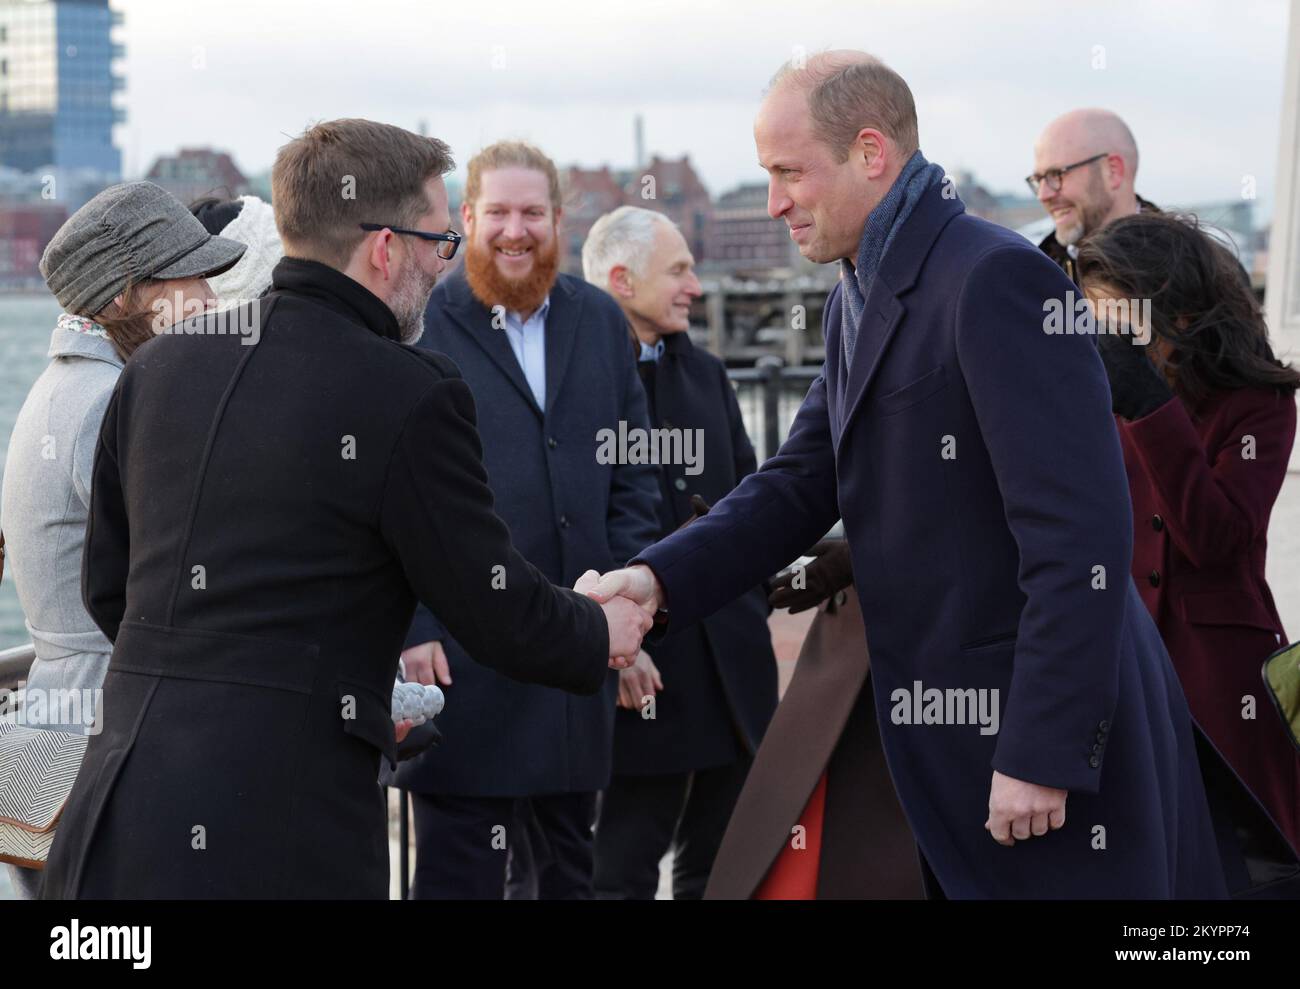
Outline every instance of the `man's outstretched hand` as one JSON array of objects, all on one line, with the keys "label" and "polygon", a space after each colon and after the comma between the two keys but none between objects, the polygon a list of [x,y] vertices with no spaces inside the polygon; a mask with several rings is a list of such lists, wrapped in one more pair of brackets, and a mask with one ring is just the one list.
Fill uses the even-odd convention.
[{"label": "man's outstretched hand", "polygon": [[989,816],[985,826],[994,840],[1005,846],[1013,846],[1016,840],[1025,840],[1033,836],[1042,836],[1063,826],[1066,818],[1065,808],[1068,791],[1039,785],[1019,780],[994,771],[992,778],[989,801]]},{"label": "man's outstretched hand", "polygon": [[[621,670],[632,666],[640,649],[642,637],[652,628],[654,609],[648,611],[639,603],[616,591],[607,593],[600,592],[601,585],[609,575],[602,577],[594,570],[589,570],[582,575],[575,584],[574,590],[596,600],[604,611],[609,633],[609,667]],[[614,570],[613,574],[625,572]]]},{"label": "man's outstretched hand", "polygon": [[600,576],[592,587],[575,587],[602,604],[619,595],[639,605],[651,618],[664,604],[663,590],[652,570],[647,566],[638,564],[630,567],[612,571]]}]

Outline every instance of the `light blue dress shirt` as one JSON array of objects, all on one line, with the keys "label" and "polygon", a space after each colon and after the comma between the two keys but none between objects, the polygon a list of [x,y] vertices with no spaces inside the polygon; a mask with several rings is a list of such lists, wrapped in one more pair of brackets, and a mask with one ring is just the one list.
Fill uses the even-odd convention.
[{"label": "light blue dress shirt", "polygon": [[652,347],[643,341],[638,341],[640,345],[640,349],[639,362],[645,362],[650,361],[657,362],[662,356],[665,350],[665,342],[661,339]]},{"label": "light blue dress shirt", "polygon": [[539,407],[545,409],[546,385],[545,322],[549,309],[549,295],[539,308],[526,320],[522,320],[519,312],[507,311],[505,315],[505,331],[512,349]]}]

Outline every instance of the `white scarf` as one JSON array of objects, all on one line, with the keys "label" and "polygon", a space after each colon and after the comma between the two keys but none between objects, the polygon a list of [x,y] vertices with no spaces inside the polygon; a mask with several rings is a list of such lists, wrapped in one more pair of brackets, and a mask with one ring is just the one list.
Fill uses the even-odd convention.
[{"label": "white scarf", "polygon": [[255,196],[242,196],[243,205],[238,215],[220,231],[220,236],[245,244],[248,248],[238,262],[228,271],[206,279],[222,309],[259,297],[271,286],[271,272],[284,254],[271,205]]}]

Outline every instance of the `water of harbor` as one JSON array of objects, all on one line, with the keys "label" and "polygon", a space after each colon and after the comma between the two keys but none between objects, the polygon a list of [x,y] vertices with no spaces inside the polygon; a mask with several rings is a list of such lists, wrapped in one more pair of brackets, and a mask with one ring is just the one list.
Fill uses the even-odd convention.
[{"label": "water of harbor", "polygon": [[[61,309],[53,297],[43,293],[28,295],[0,295],[0,479],[2,479],[9,441],[16,417],[30,388],[45,366],[51,333]],[[0,649],[28,642],[11,575],[6,575],[0,582]]]}]

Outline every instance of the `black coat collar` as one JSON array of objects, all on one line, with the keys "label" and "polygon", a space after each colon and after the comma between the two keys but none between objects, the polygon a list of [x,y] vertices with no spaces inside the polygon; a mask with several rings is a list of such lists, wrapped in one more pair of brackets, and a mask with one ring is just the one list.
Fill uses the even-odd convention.
[{"label": "black coat collar", "polygon": [[[664,352],[661,360],[671,357],[676,360],[687,359],[694,352],[694,345],[690,338],[689,330],[675,333],[664,334],[660,338],[664,345]],[[641,346],[640,340],[629,322],[627,328],[629,344],[635,360],[640,363]]]},{"label": "black coat collar", "polygon": [[[1039,248],[1063,269],[1071,279],[1077,282],[1075,261],[1066,247],[1060,244],[1056,237],[1054,229],[1038,243]],[[1159,207],[1140,196],[1135,196],[1139,213],[1162,213]]]},{"label": "black coat collar", "polygon": [[316,261],[285,256],[275,267],[272,273],[272,291],[284,291],[310,298],[322,304],[331,310],[385,338],[400,342],[401,334],[397,319],[385,303],[354,279],[334,268]]}]

